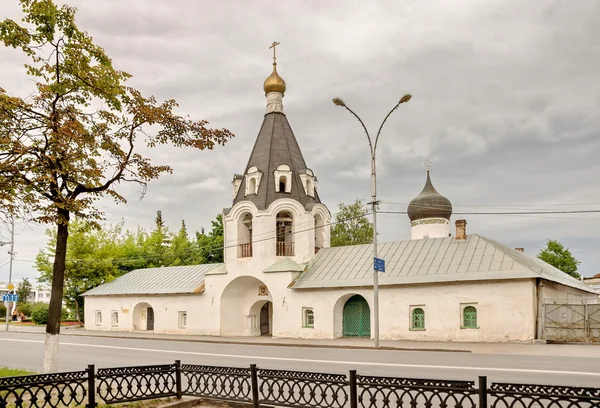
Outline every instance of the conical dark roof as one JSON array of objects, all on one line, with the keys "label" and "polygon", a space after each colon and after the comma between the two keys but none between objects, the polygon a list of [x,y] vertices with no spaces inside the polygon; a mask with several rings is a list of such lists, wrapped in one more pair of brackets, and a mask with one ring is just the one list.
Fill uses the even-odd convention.
[{"label": "conical dark roof", "polygon": [[[261,210],[268,208],[271,203],[280,198],[290,198],[298,201],[306,208],[308,204],[321,203],[318,194],[315,188],[314,198],[306,195],[300,175],[307,167],[297,141],[285,114],[277,112],[273,112],[265,115],[264,119],[249,160],[243,173],[247,173],[248,169],[254,166],[263,174],[257,193],[244,196],[246,180],[242,176],[242,181],[234,201],[234,205],[241,201],[251,201]],[[288,165],[292,172],[292,178],[291,193],[276,192],[275,188],[274,171],[282,164]]]},{"label": "conical dark roof", "polygon": [[427,171],[427,177],[425,185],[421,193],[410,202],[407,209],[408,217],[412,221],[429,218],[444,218],[449,220],[452,214],[452,205],[449,199],[437,192],[437,191],[433,186],[430,177],[429,171]]}]

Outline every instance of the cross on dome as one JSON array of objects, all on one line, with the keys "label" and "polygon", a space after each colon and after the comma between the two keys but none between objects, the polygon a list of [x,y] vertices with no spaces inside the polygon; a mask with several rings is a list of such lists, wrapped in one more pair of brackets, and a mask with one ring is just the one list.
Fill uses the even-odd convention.
[{"label": "cross on dome", "polygon": [[425,163],[424,161],[426,172],[430,173],[431,167],[432,162],[429,158],[426,158]]}]

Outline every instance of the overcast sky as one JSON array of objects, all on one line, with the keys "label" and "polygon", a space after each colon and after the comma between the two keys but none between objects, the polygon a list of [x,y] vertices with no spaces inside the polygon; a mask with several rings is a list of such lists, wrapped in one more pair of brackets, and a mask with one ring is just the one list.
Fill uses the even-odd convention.
[{"label": "overcast sky", "polygon": [[[191,231],[206,227],[223,208],[231,206],[231,181],[234,173],[242,173],[263,118],[266,101],[261,85],[271,70],[270,42],[278,41],[278,72],[287,82],[284,107],[307,163],[319,179],[319,196],[334,214],[339,202],[370,197],[368,144],[357,121],[346,111],[331,104],[331,97],[339,96],[360,115],[373,134],[401,95],[410,91],[414,98],[391,115],[380,140],[378,159],[378,190],[382,211],[405,211],[407,203],[421,191],[425,178],[423,161],[432,158],[432,179],[436,188],[453,202],[455,212],[468,212],[600,209],[600,23],[600,2],[593,0],[563,1],[472,0],[454,1],[311,1],[73,0],[69,4],[78,7],[77,23],[105,48],[116,68],[132,73],[131,85],[160,99],[175,98],[181,105],[180,112],[231,130],[237,136],[224,147],[205,152],[158,147],[151,155],[157,163],[171,164],[175,172],[149,184],[147,195],[140,202],[138,186],[119,186],[130,202],[126,205],[100,204],[110,224],[124,219],[127,228],[151,228],[156,211],[160,209],[172,230],[177,230],[183,218]],[[518,216],[456,215],[451,220],[467,218],[467,233],[478,233],[535,256],[548,238],[562,241],[581,262],[580,270],[585,276],[600,273],[600,214]],[[45,226],[17,225],[14,281],[38,276],[31,262],[46,241]],[[33,90],[33,82],[25,76],[20,53],[0,46],[0,85],[10,93],[26,96]],[[409,218],[401,213],[380,216],[380,239],[387,241],[409,239]],[[18,0],[0,0],[0,18],[20,18]],[[8,278],[6,245],[0,251],[0,282]],[[0,240],[8,238],[7,229],[2,229]]]}]

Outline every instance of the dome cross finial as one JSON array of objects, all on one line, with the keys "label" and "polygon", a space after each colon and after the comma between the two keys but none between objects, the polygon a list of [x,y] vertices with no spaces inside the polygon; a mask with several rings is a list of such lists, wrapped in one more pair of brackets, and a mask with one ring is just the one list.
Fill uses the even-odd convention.
[{"label": "dome cross finial", "polygon": [[424,161],[426,172],[428,173],[430,172],[431,168],[432,161],[428,158],[426,158],[425,163]]},{"label": "dome cross finial", "polygon": [[273,65],[276,65],[276,46],[280,44],[280,43],[276,41],[275,40],[269,48],[270,50],[272,47],[273,51]]}]

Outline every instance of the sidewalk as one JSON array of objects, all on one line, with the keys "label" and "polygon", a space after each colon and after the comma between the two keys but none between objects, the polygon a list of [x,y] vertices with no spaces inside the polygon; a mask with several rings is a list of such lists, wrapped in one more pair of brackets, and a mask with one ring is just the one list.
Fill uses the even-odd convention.
[{"label": "sidewalk", "polygon": [[[261,346],[304,347],[358,349],[373,349],[373,343],[371,339],[357,338],[319,339],[274,338],[265,336],[257,337],[227,337],[173,334],[161,334],[146,332],[91,331],[76,327],[62,327],[60,332],[64,335],[88,337],[93,338],[107,338],[190,342],[220,344],[232,344]],[[600,344],[543,344],[521,343],[486,343],[415,341],[405,340],[384,340],[380,342],[380,350],[417,351],[446,352],[461,352],[487,354],[531,355],[548,356],[564,356],[590,358],[600,358]],[[43,334],[46,328],[39,326],[11,326],[10,331],[14,332]]]}]

